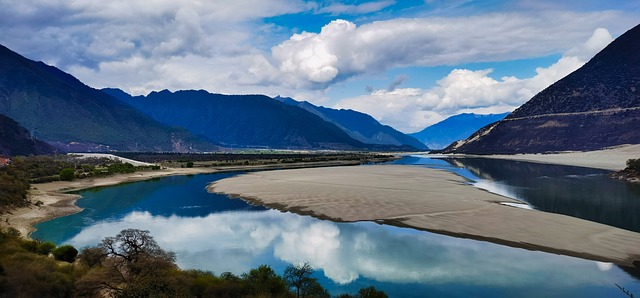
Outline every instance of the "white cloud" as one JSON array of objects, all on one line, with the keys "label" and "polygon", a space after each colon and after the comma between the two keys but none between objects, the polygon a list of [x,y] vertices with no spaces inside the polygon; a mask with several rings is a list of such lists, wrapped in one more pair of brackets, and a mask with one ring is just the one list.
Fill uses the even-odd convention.
[{"label": "white cloud", "polygon": [[[473,62],[488,62],[535,57],[563,51],[588,38],[589,31],[605,24],[612,24],[619,21],[622,17],[619,13],[611,11],[593,13],[557,12],[547,12],[543,14],[505,13],[488,14],[468,17],[399,19],[369,23],[358,27],[354,23],[344,20],[335,20],[323,27],[320,33],[305,32],[293,35],[290,39],[272,48],[272,54],[281,71],[292,74],[313,84],[321,83],[328,84],[353,75],[387,70],[393,67],[451,65]],[[598,36],[593,38],[596,46],[605,36]]]},{"label": "white cloud", "polygon": [[499,113],[511,111],[521,105],[543,89],[582,66],[589,59],[614,39],[605,28],[597,28],[585,43],[570,49],[554,64],[546,68],[537,68],[535,77],[520,79],[513,77],[504,77],[498,80],[490,77],[491,69],[478,70],[460,69],[454,69],[445,77],[437,81],[436,87],[426,90],[411,88],[399,88],[391,91],[387,90],[377,90],[369,94],[343,100],[336,105],[337,108],[350,108],[368,113],[383,123],[405,132],[413,132],[418,131],[449,116],[464,112],[487,113]]},{"label": "white cloud", "polygon": [[384,0],[380,1],[367,2],[355,5],[355,4],[332,3],[332,4],[323,7],[318,10],[319,13],[328,13],[332,15],[353,14],[365,14],[379,11],[392,5],[396,3],[396,1],[390,0]]},{"label": "white cloud", "polygon": [[118,220],[107,220],[85,228],[68,242],[78,248],[96,244],[105,237],[114,235],[124,228],[148,229],[162,248],[176,252],[178,265],[184,269],[200,269],[213,271],[217,273],[228,271],[239,274],[273,259],[277,259],[294,264],[308,262],[315,268],[323,271],[326,277],[337,283],[346,284],[362,277],[383,282],[435,284],[464,284],[486,286],[516,286],[545,284],[552,287],[612,284],[608,278],[603,278],[595,262],[543,253],[511,248],[490,243],[457,238],[405,229],[383,227],[374,223],[339,224],[272,210],[257,212],[232,212],[212,214],[203,217],[155,216],[147,212],[133,212]]},{"label": "white cloud", "polygon": [[[364,14],[390,8],[395,2],[390,0],[372,1],[353,5],[338,1],[322,2],[297,0],[175,1],[151,0],[78,1],[42,0],[23,2],[0,0],[0,43],[30,58],[50,63],[76,76],[82,81],[93,87],[118,87],[136,95],[160,89],[203,89],[219,93],[282,95],[319,103],[327,99],[324,93],[333,83],[362,74],[378,73],[394,67],[444,65],[468,62],[493,61],[536,56],[566,50],[578,41],[586,39],[589,31],[601,25],[619,32],[637,21],[620,11],[587,12],[497,13],[463,17],[435,17],[378,21],[357,26],[352,22],[337,20],[325,25],[321,32],[295,34],[285,41],[280,39],[289,29],[266,23],[264,18],[299,13],[326,13],[345,16]],[[423,122],[420,114],[412,118],[411,128]],[[433,118],[433,112],[423,112]]]}]

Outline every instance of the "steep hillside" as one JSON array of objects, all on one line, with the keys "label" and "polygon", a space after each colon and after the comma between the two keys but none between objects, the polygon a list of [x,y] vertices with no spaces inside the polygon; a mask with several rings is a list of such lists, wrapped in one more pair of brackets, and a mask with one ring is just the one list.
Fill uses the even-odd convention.
[{"label": "steep hillside", "polygon": [[304,109],[319,116],[324,120],[335,124],[353,138],[366,144],[372,144],[402,146],[413,147],[416,149],[425,150],[429,149],[425,145],[414,138],[396,130],[389,126],[381,124],[368,114],[363,113],[351,110],[340,109],[340,110],[317,106],[305,101],[301,102],[289,98],[277,97],[275,99],[287,104],[299,107]]},{"label": "steep hillside", "polygon": [[427,127],[420,131],[409,135],[417,139],[432,149],[442,149],[456,141],[466,139],[479,129],[487,125],[495,122],[501,120],[510,113],[481,115],[481,114],[464,113],[452,116],[442,121]]},{"label": "steep hillside", "polygon": [[130,106],[115,100],[105,93],[87,86],[72,76],[54,67],[27,59],[3,46],[0,46],[0,113],[7,115],[29,130],[39,139],[64,147],[68,144],[85,144],[90,148],[126,150],[179,151],[203,149],[207,150],[215,147],[182,130],[169,128],[146,116]]},{"label": "steep hillside", "polygon": [[467,139],[447,148],[446,152],[485,154],[502,153],[529,153],[573,150],[586,151],[624,144],[640,144],[640,41],[640,24],[616,39],[581,68],[545,89],[500,122],[483,128]]},{"label": "steep hillside", "polygon": [[336,126],[305,110],[279,102],[263,95],[230,95],[212,94],[204,90],[196,91],[192,90],[172,92],[166,90],[159,92],[153,92],[146,96],[132,97],[118,89],[104,89],[104,91],[125,102],[130,104],[160,122],[172,126],[181,126],[198,135],[230,147],[296,148],[301,149],[366,149],[366,145],[350,137]]},{"label": "steep hillside", "polygon": [[43,142],[33,138],[27,129],[21,126],[14,120],[1,114],[0,115],[0,155],[12,156],[19,155],[26,156],[30,155],[49,154],[54,153],[55,149],[51,146]]}]

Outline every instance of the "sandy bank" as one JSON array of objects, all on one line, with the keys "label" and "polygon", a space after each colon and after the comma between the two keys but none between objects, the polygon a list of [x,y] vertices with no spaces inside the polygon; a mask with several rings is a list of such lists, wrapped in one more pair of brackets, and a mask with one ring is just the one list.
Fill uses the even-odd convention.
[{"label": "sandy bank", "polygon": [[338,161],[259,165],[247,166],[205,167],[185,168],[167,168],[159,170],[138,172],[127,174],[120,174],[107,177],[91,179],[83,179],[71,181],[59,181],[37,184],[33,184],[29,194],[32,206],[14,209],[9,213],[0,215],[0,228],[12,227],[18,229],[22,235],[27,236],[35,230],[33,225],[43,221],[80,212],[82,208],[76,207],[75,202],[80,196],[67,193],[74,191],[95,187],[115,185],[123,183],[147,180],[159,177],[208,173],[286,168],[319,167],[353,165],[361,164],[359,161],[342,161]]},{"label": "sandy bank", "polygon": [[28,235],[35,230],[32,225],[40,222],[75,213],[80,212],[82,208],[76,207],[75,202],[80,196],[66,193],[73,191],[94,187],[113,185],[129,182],[146,180],[158,177],[194,174],[211,172],[215,169],[203,168],[172,168],[163,170],[139,172],[128,174],[121,174],[102,178],[88,179],[84,179],[72,181],[59,181],[37,184],[33,184],[29,194],[31,200],[34,205],[27,207],[15,209],[7,214],[3,214],[0,218],[0,226],[4,228],[11,227],[18,229],[22,235]]},{"label": "sandy bank", "polygon": [[631,265],[634,260],[640,260],[640,234],[617,228],[567,216],[500,205],[496,202],[516,202],[510,199],[466,185],[463,178],[445,171],[412,166],[379,165],[377,166],[341,167],[257,172],[221,180],[213,183],[208,187],[209,191],[237,196],[283,210],[288,210],[341,221],[377,220],[400,226],[406,226],[450,235],[490,241],[512,246],[574,256],[624,265]]},{"label": "sandy bank", "polygon": [[549,154],[526,154],[504,155],[460,155],[454,154],[445,156],[477,157],[516,160],[532,162],[568,165],[595,168],[617,171],[626,168],[626,160],[640,158],[640,144],[638,145],[625,145],[609,149],[583,152],[568,152]]}]

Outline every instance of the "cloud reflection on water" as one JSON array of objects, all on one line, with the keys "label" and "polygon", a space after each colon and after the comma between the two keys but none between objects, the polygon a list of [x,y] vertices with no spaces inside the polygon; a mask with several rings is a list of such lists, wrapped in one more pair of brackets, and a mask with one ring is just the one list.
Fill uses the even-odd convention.
[{"label": "cloud reflection on water", "polygon": [[237,212],[215,213],[202,217],[154,216],[148,212],[131,212],[120,220],[98,223],[84,229],[67,242],[78,247],[94,245],[107,236],[111,236],[126,228],[148,229],[162,247],[177,253],[179,267],[187,269],[193,268],[213,271],[218,273],[229,271],[238,274],[263,263],[266,258],[276,259],[289,263],[309,262],[313,267],[323,270],[327,277],[337,283],[346,284],[363,277],[382,282],[438,284],[450,283],[489,286],[527,286],[543,284],[547,286],[602,285],[615,283],[611,275],[602,274],[595,262],[568,257],[507,247],[485,242],[450,237],[408,229],[384,226],[369,222],[342,224],[271,210],[256,212]]}]

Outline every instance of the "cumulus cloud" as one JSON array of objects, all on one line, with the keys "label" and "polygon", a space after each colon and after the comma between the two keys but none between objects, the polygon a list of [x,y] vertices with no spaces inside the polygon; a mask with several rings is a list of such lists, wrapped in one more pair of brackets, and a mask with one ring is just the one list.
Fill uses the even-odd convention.
[{"label": "cumulus cloud", "polygon": [[[354,75],[410,65],[419,66],[453,65],[471,62],[486,62],[535,57],[563,51],[588,38],[589,31],[584,28],[592,30],[603,24],[613,24],[620,16],[617,12],[606,11],[596,13],[550,12],[543,14],[505,13],[480,15],[471,17],[398,19],[375,22],[359,26],[344,20],[336,20],[324,26],[319,34],[306,32],[293,35],[290,39],[272,48],[272,55],[281,71],[292,74],[313,84],[322,83],[328,84]],[[563,33],[558,35],[558,28],[563,28]]]},{"label": "cumulus cloud", "polygon": [[512,76],[495,79],[490,76],[492,69],[475,70],[463,69],[454,69],[445,77],[437,81],[435,86],[427,90],[412,88],[400,88],[393,90],[376,90],[369,94],[343,100],[336,105],[337,108],[348,108],[365,112],[370,114],[383,123],[390,125],[404,132],[416,132],[451,115],[467,112],[484,113],[500,113],[512,111],[521,105],[543,89],[582,66],[593,56],[613,40],[607,29],[597,28],[586,42],[570,49],[554,64],[545,68],[537,68],[535,77],[520,79]]},{"label": "cumulus cloud", "polygon": [[72,73],[84,82],[95,87],[114,86],[138,94],[160,89],[186,89],[201,88],[217,92],[239,93],[246,83],[252,84],[254,94],[265,85],[277,85],[270,79],[277,78],[277,68],[272,67],[268,56],[257,49],[255,41],[273,28],[257,25],[262,18],[317,9],[316,3],[299,0],[288,0],[189,1],[185,0],[171,1],[125,1],[121,0],[104,2],[86,1],[33,1],[28,3],[0,0],[0,33],[0,42],[25,56],[52,64]]}]

